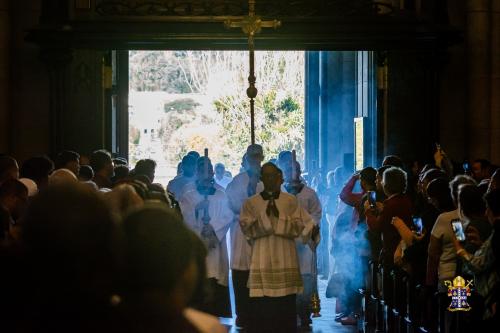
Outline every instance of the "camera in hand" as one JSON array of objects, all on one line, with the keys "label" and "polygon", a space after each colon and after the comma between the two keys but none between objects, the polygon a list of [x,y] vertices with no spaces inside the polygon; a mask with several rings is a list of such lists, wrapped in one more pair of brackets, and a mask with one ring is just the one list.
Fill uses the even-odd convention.
[{"label": "camera in hand", "polygon": [[454,220],[450,223],[452,224],[452,228],[458,241],[463,242],[461,241],[465,241],[466,238],[465,235],[463,228],[462,222],[459,220]]}]

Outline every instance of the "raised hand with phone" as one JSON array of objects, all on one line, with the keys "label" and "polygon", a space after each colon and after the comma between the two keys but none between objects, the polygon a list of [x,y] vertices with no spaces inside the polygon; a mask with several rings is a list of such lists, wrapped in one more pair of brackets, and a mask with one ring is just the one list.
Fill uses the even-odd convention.
[{"label": "raised hand with phone", "polygon": [[453,173],[453,166],[451,162],[444,151],[439,143],[436,143],[435,146],[436,146],[436,150],[434,154],[434,159],[435,165],[439,168],[443,169],[448,175],[452,175]]}]

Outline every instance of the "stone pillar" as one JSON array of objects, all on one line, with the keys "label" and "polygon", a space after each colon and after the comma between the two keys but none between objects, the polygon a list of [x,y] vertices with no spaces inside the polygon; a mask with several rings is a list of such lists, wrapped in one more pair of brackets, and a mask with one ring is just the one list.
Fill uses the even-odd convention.
[{"label": "stone pillar", "polygon": [[336,51],[325,52],[327,56],[325,60],[328,71],[326,76],[328,83],[326,94],[327,113],[324,118],[325,119],[323,125],[325,127],[323,139],[325,143],[325,162],[323,167],[326,172],[342,164],[341,142],[342,132],[341,112],[342,84],[342,52]]},{"label": "stone pillar", "polygon": [[64,143],[64,117],[65,113],[69,112],[68,107],[68,66],[72,59],[72,51],[65,48],[58,49],[54,48],[41,49],[41,59],[47,66],[49,74],[50,90],[50,154],[55,157],[58,152],[65,148]]},{"label": "stone pillar", "polygon": [[500,1],[496,0],[492,0],[491,3],[491,91],[491,136],[490,159],[498,165],[500,162]]},{"label": "stone pillar", "polygon": [[306,51],[305,54],[305,122],[305,170],[311,171],[319,166],[319,100],[319,51]]},{"label": "stone pillar", "polygon": [[341,103],[340,116],[342,127],[342,135],[340,143],[342,154],[342,161],[343,165],[354,169],[354,119],[356,116],[356,87],[357,83],[356,76],[356,51],[342,51],[342,68]]},{"label": "stone pillar", "polygon": [[491,138],[490,124],[491,120],[490,111],[491,79],[490,74],[491,70],[490,53],[490,0],[467,0],[467,24],[466,39],[467,59],[468,103],[466,121],[468,127],[466,140],[468,156],[472,159],[479,158],[489,158],[491,150],[490,140]]},{"label": "stone pillar", "polygon": [[9,140],[10,106],[9,100],[10,72],[9,51],[10,53],[10,26],[9,5],[9,1],[5,0],[0,0],[0,152],[6,153],[10,153]]},{"label": "stone pillar", "polygon": [[319,92],[320,90],[319,99],[319,166],[323,171],[327,169],[328,157],[328,145],[329,143],[327,139],[328,125],[328,118],[330,106],[328,99],[328,94],[332,83],[327,76],[330,69],[328,65],[328,51],[321,51],[319,57]]}]

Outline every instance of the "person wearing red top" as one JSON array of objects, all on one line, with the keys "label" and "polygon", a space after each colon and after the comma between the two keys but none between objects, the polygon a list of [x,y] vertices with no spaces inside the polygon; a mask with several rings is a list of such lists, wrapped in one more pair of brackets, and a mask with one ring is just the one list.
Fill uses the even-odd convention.
[{"label": "person wearing red top", "polygon": [[405,194],[407,183],[407,178],[406,174],[402,169],[395,167],[391,167],[383,172],[382,185],[387,198],[383,203],[377,203],[375,208],[370,208],[369,202],[365,203],[367,225],[370,230],[379,231],[382,235],[382,248],[379,259],[382,264],[383,272],[383,290],[384,300],[387,302],[392,299],[392,288],[390,288],[390,272],[394,265],[394,253],[401,239],[400,235],[392,223],[394,217],[399,217],[409,228],[412,216],[412,203],[410,198]]},{"label": "person wearing red top", "polygon": [[409,197],[405,194],[407,181],[406,173],[400,168],[393,167],[386,170],[383,175],[382,183],[384,191],[388,198],[382,204],[378,204],[375,209],[370,208],[368,203],[365,204],[367,225],[369,229],[381,232],[383,240],[382,249],[380,258],[385,267],[392,267],[393,263],[393,255],[401,239],[397,230],[392,224],[393,217],[398,217],[404,221],[409,228],[411,226],[412,210],[412,203]]}]

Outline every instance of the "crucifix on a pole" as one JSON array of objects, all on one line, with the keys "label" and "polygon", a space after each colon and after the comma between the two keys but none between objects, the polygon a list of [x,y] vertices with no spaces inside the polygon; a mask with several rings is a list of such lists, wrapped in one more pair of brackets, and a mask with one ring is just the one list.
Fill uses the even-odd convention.
[{"label": "crucifix on a pole", "polygon": [[249,60],[249,78],[248,76],[249,86],[247,89],[247,95],[250,100],[250,112],[251,134],[251,144],[255,144],[255,117],[254,106],[255,98],[257,95],[258,90],[255,86],[256,80],[254,68],[255,59],[254,56],[255,47],[254,42],[255,35],[260,32],[262,28],[273,28],[275,29],[281,26],[281,22],[277,20],[267,21],[263,21],[259,16],[255,15],[255,0],[249,0],[248,4],[249,10],[248,16],[246,16],[240,21],[236,21],[226,20],[224,23],[227,28],[241,28],[243,32],[248,36]]}]

